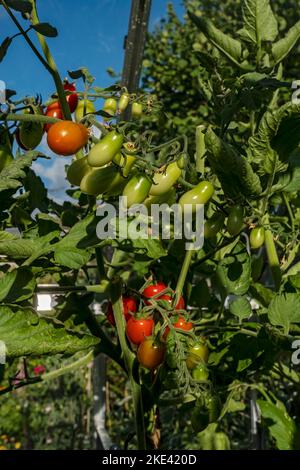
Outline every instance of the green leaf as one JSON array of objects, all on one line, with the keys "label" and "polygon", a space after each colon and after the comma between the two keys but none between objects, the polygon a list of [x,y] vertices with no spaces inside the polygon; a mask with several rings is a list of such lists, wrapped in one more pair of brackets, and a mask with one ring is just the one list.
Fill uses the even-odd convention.
[{"label": "green leaf", "polygon": [[216,273],[219,281],[225,289],[227,294],[244,295],[248,290],[250,286],[251,276],[251,260],[243,244],[239,243],[232,251],[231,253],[227,255],[219,262]]},{"label": "green leaf", "polygon": [[[300,141],[300,121],[299,117],[300,109],[300,105],[288,103],[278,109],[266,112],[263,116],[256,132],[249,140],[249,156],[259,167],[259,173],[263,173],[273,174],[275,164],[275,171],[285,171],[287,168],[287,162],[290,154],[298,145]],[[276,164],[277,155],[279,155],[280,159]]]},{"label": "green leaf", "polygon": [[240,321],[251,316],[252,312],[251,306],[250,303],[246,297],[240,296],[238,297],[237,297],[230,303],[229,308],[230,312],[234,315],[238,317],[239,317]]},{"label": "green leaf", "polygon": [[32,5],[30,1],[24,0],[6,0],[6,2],[7,6],[15,10],[25,14],[26,13],[31,13],[32,9]]},{"label": "green leaf", "polygon": [[6,37],[1,44],[0,49],[0,63],[3,60],[6,54],[8,49],[12,42],[12,39],[10,37]]},{"label": "green leaf", "polygon": [[296,293],[285,293],[276,295],[271,302],[268,309],[268,316],[271,324],[278,326],[283,326],[285,334],[288,334],[289,330],[291,324],[296,323],[300,323],[300,294]]},{"label": "green leaf", "polygon": [[2,277],[0,279],[0,302],[4,301],[7,303],[21,302],[22,301],[32,297],[36,284],[35,279],[33,273],[29,269],[25,268],[19,268],[7,273]]},{"label": "green leaf", "polygon": [[216,47],[229,59],[236,65],[240,66],[239,62],[241,61],[242,57],[242,52],[241,43],[235,39],[225,34],[213,25],[211,21],[201,16],[202,14],[200,11],[195,14],[188,10],[188,14],[190,18],[205,36],[209,39],[212,44]]},{"label": "green leaf", "polygon": [[250,288],[250,293],[253,297],[256,300],[264,307],[268,307],[270,303],[274,297],[274,292],[266,287],[259,283],[254,283]]},{"label": "green leaf", "polygon": [[270,6],[269,0],[244,0],[242,6],[242,11],[244,23],[244,26],[240,33],[245,40],[259,46],[262,41],[274,41],[278,34],[278,26],[277,21]]},{"label": "green leaf", "polygon": [[275,440],[279,450],[292,450],[299,447],[295,445],[296,428],[295,424],[293,420],[288,414],[282,402],[278,402],[275,404],[269,402],[258,398],[257,403],[260,409],[262,417],[263,417],[266,424],[271,435]]},{"label": "green leaf", "polygon": [[38,23],[40,24],[36,24],[32,25],[32,28],[40,34],[47,37],[56,37],[58,34],[57,29],[49,24],[50,23]]},{"label": "green leaf", "polygon": [[40,318],[31,308],[11,308],[7,306],[0,306],[0,339],[5,343],[7,357],[13,358],[32,355],[65,354],[72,354],[82,350],[91,348],[97,345],[100,340],[92,335],[87,334],[83,334],[66,329],[62,323],[50,319]]},{"label": "green leaf", "polygon": [[50,251],[51,242],[56,238],[59,232],[52,232],[44,236],[33,238],[20,238],[14,235],[10,234],[8,236],[2,235],[7,232],[0,232],[0,253],[9,257],[16,259],[28,258],[34,254],[47,252],[48,247]]},{"label": "green leaf", "polygon": [[273,44],[272,49],[272,53],[275,64],[277,64],[283,60],[289,53],[296,44],[299,39],[300,35],[300,20],[294,26],[289,29],[285,37]]},{"label": "green leaf", "polygon": [[0,191],[8,189],[15,189],[22,186],[21,180],[26,177],[25,169],[31,166],[33,160],[36,159],[39,153],[34,151],[30,151],[14,160],[0,172]]},{"label": "green leaf", "polygon": [[262,189],[259,177],[253,170],[247,159],[236,152],[234,148],[226,143],[216,135],[210,127],[206,133],[205,140],[208,153],[208,159],[211,166],[219,178],[222,188],[226,195],[233,197],[241,196],[241,194],[247,197],[253,197],[261,194]]}]

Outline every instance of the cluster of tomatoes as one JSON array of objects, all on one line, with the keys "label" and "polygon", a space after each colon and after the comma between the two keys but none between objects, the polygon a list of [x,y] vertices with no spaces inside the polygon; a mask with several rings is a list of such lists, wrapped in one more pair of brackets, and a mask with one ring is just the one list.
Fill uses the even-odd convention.
[{"label": "cluster of tomatoes", "polygon": [[[141,294],[142,303],[145,305],[144,311],[138,312],[139,308],[136,298],[132,296],[125,296],[122,298],[123,306],[123,313],[126,325],[126,335],[130,343],[132,348],[136,353],[137,359],[142,366],[148,369],[153,370],[165,361],[169,337],[178,333],[192,333],[193,329],[193,323],[186,318],[185,306],[185,302],[182,296],[178,300],[177,304],[173,307],[173,295],[170,295],[170,290],[166,284],[162,282],[156,282],[148,285],[142,289]],[[193,379],[199,381],[204,381],[208,379],[208,371],[206,365],[208,359],[209,351],[204,338],[198,339],[195,342],[194,337],[189,342],[189,346],[186,352],[186,367],[191,370]],[[170,308],[166,310],[169,321],[166,323],[164,318],[156,310],[154,304],[157,301],[165,301]],[[112,326],[115,326],[115,320],[111,302],[107,310],[107,319]]]}]

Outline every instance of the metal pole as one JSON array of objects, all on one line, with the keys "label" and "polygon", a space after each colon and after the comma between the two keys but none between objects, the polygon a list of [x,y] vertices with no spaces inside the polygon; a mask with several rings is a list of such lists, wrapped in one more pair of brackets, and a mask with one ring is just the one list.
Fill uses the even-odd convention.
[{"label": "metal pole", "polygon": [[142,65],[144,49],[145,46],[147,30],[151,6],[151,0],[132,0],[128,32],[124,42],[125,53],[121,85],[128,89],[129,93],[134,93],[138,90]]}]

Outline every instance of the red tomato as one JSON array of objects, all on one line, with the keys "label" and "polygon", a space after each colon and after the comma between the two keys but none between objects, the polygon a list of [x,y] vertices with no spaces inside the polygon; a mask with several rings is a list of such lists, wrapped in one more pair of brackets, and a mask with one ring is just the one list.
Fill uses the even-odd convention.
[{"label": "red tomato", "polygon": [[80,150],[88,141],[88,130],[81,124],[75,123],[71,121],[64,120],[56,123],[51,126],[48,132],[47,139],[48,145],[51,150],[55,153],[59,155],[69,156],[74,154]]},{"label": "red tomato", "polygon": [[[181,296],[175,308],[175,310],[184,310],[185,308],[185,302],[183,297]],[[162,296],[158,297],[159,299],[166,300],[172,305],[173,300],[171,296],[167,294],[163,294]]]},{"label": "red tomato", "polygon": [[72,114],[75,110],[77,106],[78,102],[78,95],[76,92],[76,87],[74,83],[70,83],[66,80],[65,79],[64,86],[64,90],[67,91],[71,92],[70,94],[66,95],[66,99],[70,109],[70,111]]},{"label": "red tomato", "polygon": [[126,327],[126,333],[129,340],[134,344],[139,344],[144,341],[146,337],[151,336],[154,325],[154,321],[151,317],[147,318],[142,318],[138,319],[138,318],[131,317],[128,321]]},{"label": "red tomato", "polygon": [[140,364],[144,367],[151,370],[156,368],[163,362],[165,354],[165,345],[161,344],[156,344],[152,338],[148,338],[142,342],[139,347],[137,353],[137,358]]},{"label": "red tomato", "polygon": [[[179,317],[179,319],[173,324],[174,328],[185,331],[189,331],[192,330],[193,326],[192,322],[190,322],[186,321],[183,317]],[[166,339],[170,331],[170,329],[171,328],[167,327],[163,336]]]},{"label": "red tomato", "polygon": [[143,293],[142,293],[145,298],[151,298],[155,296],[167,288],[167,286],[162,282],[158,282],[154,284],[151,284],[144,289]]},{"label": "red tomato", "polygon": [[[125,319],[126,323],[131,317],[131,313],[135,313],[137,310],[137,304],[135,299],[131,297],[123,297],[122,301],[123,303],[123,312]],[[112,324],[110,325],[115,326],[115,322],[112,305],[113,304],[109,303],[107,314],[107,320]]]},{"label": "red tomato", "polygon": [[[58,118],[59,119],[63,119],[63,115],[62,111],[58,102],[57,102],[50,105],[48,106],[45,113],[45,116],[50,117]],[[47,133],[53,124],[45,124],[44,129]]]}]

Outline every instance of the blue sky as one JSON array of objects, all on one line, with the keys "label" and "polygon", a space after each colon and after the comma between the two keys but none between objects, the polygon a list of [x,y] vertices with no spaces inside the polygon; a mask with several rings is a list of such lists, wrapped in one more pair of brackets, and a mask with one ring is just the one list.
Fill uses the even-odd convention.
[{"label": "blue sky", "polygon": [[[67,70],[75,70],[82,66],[87,67],[92,75],[96,78],[95,82],[97,86],[104,87],[109,85],[115,81],[108,76],[106,69],[112,67],[117,73],[121,72],[124,58],[123,42],[128,28],[131,0],[37,0],[40,22],[48,22],[57,28],[59,37],[46,39],[62,77],[67,76]],[[13,42],[5,58],[0,64],[0,80],[4,81],[7,87],[17,91],[19,96],[34,95],[40,92],[45,102],[54,90],[52,79],[22,38],[18,37]],[[69,160],[53,156],[49,162],[38,162],[34,164],[35,171],[42,177],[50,191],[50,195],[62,199],[65,186],[64,166]],[[152,0],[152,5],[149,29],[152,30],[166,14],[167,4],[172,2],[179,17],[183,14],[182,0]],[[0,7],[0,41],[16,33],[16,28],[4,10]],[[41,150],[51,156],[44,139],[42,143]],[[18,19],[22,22],[21,15],[17,13]]]}]

